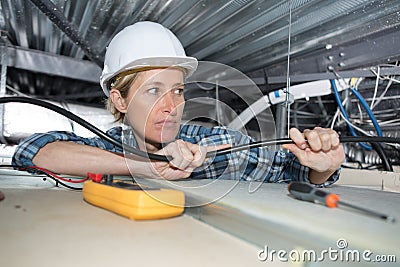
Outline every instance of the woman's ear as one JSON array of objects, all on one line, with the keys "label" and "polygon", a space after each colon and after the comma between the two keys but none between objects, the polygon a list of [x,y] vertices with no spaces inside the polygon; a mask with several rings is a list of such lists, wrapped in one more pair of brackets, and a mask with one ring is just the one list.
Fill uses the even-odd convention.
[{"label": "woman's ear", "polygon": [[120,91],[112,89],[110,92],[110,96],[109,96],[115,107],[119,112],[123,113],[127,113],[127,111],[128,105],[127,105],[125,100],[122,96]]}]

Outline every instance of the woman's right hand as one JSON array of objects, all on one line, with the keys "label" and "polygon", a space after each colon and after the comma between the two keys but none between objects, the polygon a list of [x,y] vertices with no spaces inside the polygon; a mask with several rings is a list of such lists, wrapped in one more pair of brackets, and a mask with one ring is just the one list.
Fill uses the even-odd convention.
[{"label": "woman's right hand", "polygon": [[165,147],[157,152],[155,154],[163,155],[167,155],[172,156],[173,160],[169,162],[157,161],[151,161],[152,169],[152,174],[153,178],[163,179],[168,180],[175,180],[179,179],[188,178],[194,170],[202,165],[205,161],[207,152],[218,150],[230,147],[230,144],[226,144],[215,146],[200,146],[196,144],[189,143],[179,139],[179,140],[170,143]]}]

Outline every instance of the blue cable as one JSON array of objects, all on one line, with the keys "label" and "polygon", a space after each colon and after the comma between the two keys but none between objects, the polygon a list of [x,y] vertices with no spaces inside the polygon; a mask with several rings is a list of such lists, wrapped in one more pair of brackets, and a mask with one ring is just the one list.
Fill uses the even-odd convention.
[{"label": "blue cable", "polygon": [[[347,126],[352,136],[357,136],[357,134],[351,124],[347,123],[350,121],[346,111],[345,110],[340,98],[339,93],[336,86],[335,80],[331,79],[330,81],[333,91],[337,104],[346,121]],[[372,150],[372,147],[364,143],[360,142],[360,146],[367,150]]]},{"label": "blue cable", "polygon": [[351,88],[351,89],[353,93],[359,100],[362,106],[363,106],[372,122],[376,131],[378,136],[382,136],[382,131],[372,111],[365,100],[359,92],[359,91],[354,88]]}]

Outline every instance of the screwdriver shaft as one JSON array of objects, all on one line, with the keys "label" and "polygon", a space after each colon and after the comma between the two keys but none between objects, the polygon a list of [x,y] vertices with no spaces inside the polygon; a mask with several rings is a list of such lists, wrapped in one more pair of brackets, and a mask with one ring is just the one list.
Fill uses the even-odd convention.
[{"label": "screwdriver shaft", "polygon": [[376,217],[387,221],[392,223],[396,221],[395,218],[381,213],[358,206],[340,200],[338,195],[328,192],[324,190],[318,189],[309,184],[302,182],[296,182],[294,181],[289,184],[288,189],[291,194],[296,198],[302,200],[324,205],[331,208],[335,208],[339,206],[346,206],[354,210],[356,210],[368,215]]},{"label": "screwdriver shaft", "polygon": [[342,201],[338,201],[337,203],[340,207],[340,205],[349,207],[350,208],[360,211],[369,215],[377,217],[390,222],[395,222],[395,218],[378,212],[368,209],[355,205]]}]

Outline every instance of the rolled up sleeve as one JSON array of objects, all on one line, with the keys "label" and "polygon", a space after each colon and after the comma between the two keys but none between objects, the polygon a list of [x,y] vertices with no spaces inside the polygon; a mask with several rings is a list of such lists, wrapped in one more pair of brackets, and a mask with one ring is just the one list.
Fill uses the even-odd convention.
[{"label": "rolled up sleeve", "polygon": [[[68,141],[80,144],[83,144],[107,150],[113,152],[123,152],[119,147],[116,147],[108,142],[101,139],[97,137],[89,138],[85,138],[78,136],[72,132],[60,131],[53,131],[51,132],[34,134],[29,137],[17,146],[17,147],[12,158],[12,164],[14,168],[21,168],[30,166],[34,166],[32,161],[35,156],[41,148],[50,143],[58,141]],[[106,132],[108,135],[118,140],[121,140],[121,131],[120,127],[115,127]]]}]

